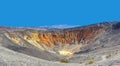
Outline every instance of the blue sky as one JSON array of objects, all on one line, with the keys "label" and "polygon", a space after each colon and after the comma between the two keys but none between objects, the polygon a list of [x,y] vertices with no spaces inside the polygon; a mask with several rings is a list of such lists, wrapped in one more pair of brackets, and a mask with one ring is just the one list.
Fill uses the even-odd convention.
[{"label": "blue sky", "polygon": [[119,21],[120,19],[120,0],[0,0],[0,25],[3,26],[44,26],[59,25],[63,24],[72,25],[86,25],[95,23],[99,22],[108,21]]}]

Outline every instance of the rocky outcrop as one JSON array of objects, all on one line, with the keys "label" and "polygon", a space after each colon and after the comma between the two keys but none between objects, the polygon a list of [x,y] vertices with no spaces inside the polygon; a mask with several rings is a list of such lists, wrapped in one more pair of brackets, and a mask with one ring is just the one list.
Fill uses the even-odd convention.
[{"label": "rocky outcrop", "polygon": [[103,26],[91,25],[93,26],[86,27],[80,28],[82,27],[77,27],[73,29],[67,29],[56,31],[43,32],[39,34],[39,37],[38,35],[40,42],[41,42],[47,46],[52,47],[52,49],[55,45],[62,44],[80,44],[80,43],[84,44],[88,44],[96,38],[100,33],[105,31],[106,28],[102,27]]}]

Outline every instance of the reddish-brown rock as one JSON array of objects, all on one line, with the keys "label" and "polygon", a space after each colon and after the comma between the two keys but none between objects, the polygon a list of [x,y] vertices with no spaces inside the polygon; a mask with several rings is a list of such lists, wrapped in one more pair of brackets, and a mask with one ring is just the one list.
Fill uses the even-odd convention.
[{"label": "reddish-brown rock", "polygon": [[51,47],[53,48],[55,45],[60,44],[78,44],[83,43],[84,44],[88,44],[96,38],[97,36],[98,35],[105,30],[105,28],[101,26],[93,25],[86,27],[79,27],[66,29],[55,31],[40,32],[39,37],[38,35],[40,42],[41,42],[46,45],[46,46]]}]

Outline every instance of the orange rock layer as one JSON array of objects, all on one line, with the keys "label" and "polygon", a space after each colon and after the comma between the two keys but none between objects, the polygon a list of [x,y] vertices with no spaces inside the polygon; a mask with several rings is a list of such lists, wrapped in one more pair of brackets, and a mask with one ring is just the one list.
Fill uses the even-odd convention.
[{"label": "orange rock layer", "polygon": [[62,44],[81,44],[79,43],[87,44],[94,40],[96,37],[98,35],[105,30],[105,28],[100,26],[94,25],[87,27],[81,27],[83,28],[79,27],[68,29],[61,30],[57,31],[53,31],[41,32],[38,37],[39,37],[40,42],[41,42],[47,46],[50,47],[54,47],[55,45]]}]

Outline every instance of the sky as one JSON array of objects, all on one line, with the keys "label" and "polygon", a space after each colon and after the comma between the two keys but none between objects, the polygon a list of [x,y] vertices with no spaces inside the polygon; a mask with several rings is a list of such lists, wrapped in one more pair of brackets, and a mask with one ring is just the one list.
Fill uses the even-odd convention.
[{"label": "sky", "polygon": [[109,22],[116,21],[120,21],[120,0],[0,0],[0,26],[43,26],[60,25],[78,25],[82,26],[85,25],[92,24],[100,22],[104,22],[109,21]]}]

